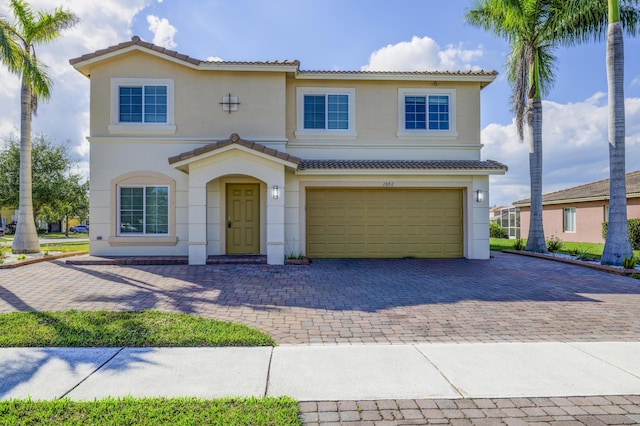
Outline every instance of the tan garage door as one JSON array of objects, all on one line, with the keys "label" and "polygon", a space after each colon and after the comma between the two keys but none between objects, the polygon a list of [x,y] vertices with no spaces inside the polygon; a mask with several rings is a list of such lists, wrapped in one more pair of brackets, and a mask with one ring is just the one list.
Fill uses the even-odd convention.
[{"label": "tan garage door", "polygon": [[364,258],[397,257],[453,258],[463,256],[463,195],[461,189],[381,189],[359,188],[347,189],[325,188],[306,189],[306,242],[307,256],[319,258]]}]

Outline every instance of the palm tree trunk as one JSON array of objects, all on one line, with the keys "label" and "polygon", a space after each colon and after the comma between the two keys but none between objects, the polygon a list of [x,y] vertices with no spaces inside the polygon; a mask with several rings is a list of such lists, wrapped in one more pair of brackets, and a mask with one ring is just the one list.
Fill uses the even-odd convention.
[{"label": "palm tree trunk", "polygon": [[34,253],[40,253],[40,248],[34,219],[32,197],[32,168],[31,145],[31,116],[32,94],[28,85],[24,83],[24,78],[21,90],[21,131],[20,154],[20,191],[19,208],[16,232],[12,246],[12,251],[17,254]]},{"label": "palm tree trunk", "polygon": [[620,22],[611,22],[608,29],[607,42],[607,60],[609,119],[609,130],[610,193],[609,220],[607,234],[601,262],[602,264],[621,265],[623,258],[633,256],[629,238],[627,219],[625,169],[625,120],[624,97],[624,51],[622,29]]},{"label": "palm tree trunk", "polygon": [[529,104],[531,109],[528,113],[527,121],[529,126],[530,147],[529,154],[530,184],[531,200],[529,233],[525,250],[538,253],[546,253],[547,251],[543,227],[542,208],[542,103],[540,98],[535,97],[530,99]]}]

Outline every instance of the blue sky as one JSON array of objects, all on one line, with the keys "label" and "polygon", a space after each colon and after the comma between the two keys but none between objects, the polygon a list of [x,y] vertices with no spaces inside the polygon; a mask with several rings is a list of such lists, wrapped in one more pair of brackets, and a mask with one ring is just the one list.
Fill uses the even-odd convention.
[{"label": "blue sky", "polygon": [[[41,47],[38,55],[50,65],[55,86],[51,101],[42,106],[33,126],[34,131],[45,133],[70,146],[80,161],[79,168],[87,170],[89,146],[85,139],[88,134],[89,81],[71,68],[67,60],[129,39],[134,35],[199,59],[252,60],[298,59],[305,70],[415,70],[496,69],[500,74],[498,79],[482,91],[482,158],[500,161],[510,166],[506,176],[491,177],[490,204],[504,205],[529,196],[528,147],[517,140],[509,104],[510,89],[503,69],[508,46],[505,42],[463,22],[471,0],[452,0],[445,2],[418,0],[375,1],[369,0],[100,0],[31,0],[35,8],[49,10],[61,4],[77,13],[82,20],[57,43]],[[605,46],[602,42],[557,51],[556,84],[544,101],[544,193],[608,177],[607,116]],[[626,61],[625,90],[627,110],[627,171],[640,170],[640,38],[625,40]],[[19,87],[17,79],[0,69],[0,139],[19,132]],[[0,0],[0,15],[7,15],[7,0]]]}]

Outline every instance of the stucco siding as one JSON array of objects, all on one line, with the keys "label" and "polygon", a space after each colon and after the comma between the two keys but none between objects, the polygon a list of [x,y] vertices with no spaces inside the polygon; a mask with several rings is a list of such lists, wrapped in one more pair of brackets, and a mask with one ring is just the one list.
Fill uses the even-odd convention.
[{"label": "stucco siding", "polygon": [[[436,86],[431,82],[399,81],[357,81],[311,80],[287,78],[286,134],[288,142],[287,150],[294,155],[312,159],[361,159],[365,149],[367,159],[387,159],[390,155],[398,159],[443,159],[480,160],[480,85],[468,83],[441,83]],[[297,89],[304,88],[326,88],[335,89],[355,89],[355,126],[353,130],[358,134],[355,138],[341,137],[340,132],[334,132],[331,136],[299,138],[295,135],[299,125],[297,121],[298,102]],[[452,90],[455,94],[455,117],[451,119],[455,124],[455,138],[450,137],[447,132],[434,132],[422,138],[403,138],[398,136],[399,96],[398,89]]]},{"label": "stucco siding", "polygon": [[[250,72],[227,72],[223,71],[209,72],[191,69],[141,52],[133,52],[95,66],[91,74],[91,106],[90,129],[92,136],[110,136],[108,127],[112,120],[111,113],[111,78],[153,78],[174,80],[175,101],[174,106],[176,131],[173,137],[222,139],[234,132],[240,133],[243,137],[253,139],[258,137],[280,139],[284,138],[285,96],[285,78],[282,73]],[[231,113],[224,111],[221,102],[230,94],[238,97],[238,110]]]},{"label": "stucco siding", "polygon": [[[543,211],[543,225],[546,239],[555,236],[566,242],[580,242],[603,243],[606,242],[602,236],[602,224],[605,219],[605,206],[608,205],[608,201],[592,201],[594,202],[572,203],[544,206]],[[564,232],[564,207],[574,207],[576,210],[576,232]],[[627,213],[628,219],[640,218],[640,199],[636,198],[631,198],[627,200]],[[528,237],[530,218],[530,211],[529,207],[521,207],[521,235],[524,239]]]}]

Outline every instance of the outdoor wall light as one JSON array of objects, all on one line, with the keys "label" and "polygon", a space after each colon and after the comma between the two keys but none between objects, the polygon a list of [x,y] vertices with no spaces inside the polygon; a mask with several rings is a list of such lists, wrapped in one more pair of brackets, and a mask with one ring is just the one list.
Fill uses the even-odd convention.
[{"label": "outdoor wall light", "polygon": [[482,202],[484,199],[484,192],[481,190],[476,190],[476,201],[478,202]]},{"label": "outdoor wall light", "polygon": [[279,197],[279,187],[276,185],[275,184],[272,188],[272,198],[274,199],[278,199]]}]

